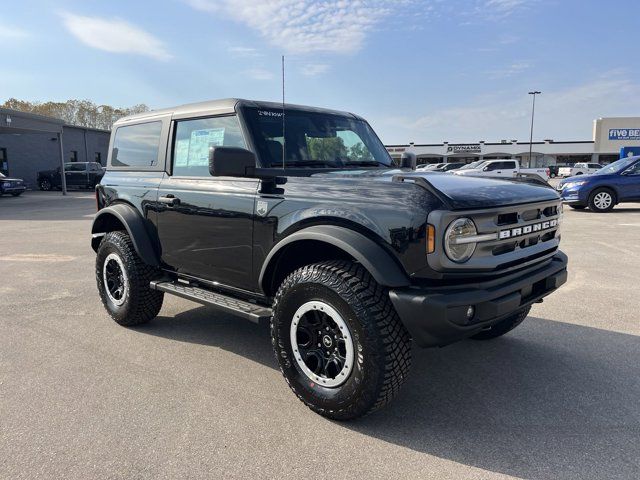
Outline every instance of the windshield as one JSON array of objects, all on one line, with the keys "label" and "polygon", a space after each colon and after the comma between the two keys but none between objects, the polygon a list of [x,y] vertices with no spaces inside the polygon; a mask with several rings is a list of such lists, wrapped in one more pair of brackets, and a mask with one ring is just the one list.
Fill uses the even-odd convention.
[{"label": "windshield", "polygon": [[462,166],[459,170],[462,170],[471,169],[475,168],[481,164],[485,162],[481,160],[478,160]]},{"label": "windshield", "polygon": [[283,140],[283,110],[261,108],[245,107],[243,111],[245,119],[251,131],[262,166],[266,168],[282,167],[284,150],[285,167],[329,168],[354,167],[388,167],[392,165],[391,157],[371,128],[365,121],[345,115],[298,110],[285,110],[286,149]]},{"label": "windshield", "polygon": [[614,174],[620,172],[633,163],[638,159],[633,157],[631,158],[626,158],[618,160],[614,162],[609,165],[598,170],[593,175],[599,175]]}]

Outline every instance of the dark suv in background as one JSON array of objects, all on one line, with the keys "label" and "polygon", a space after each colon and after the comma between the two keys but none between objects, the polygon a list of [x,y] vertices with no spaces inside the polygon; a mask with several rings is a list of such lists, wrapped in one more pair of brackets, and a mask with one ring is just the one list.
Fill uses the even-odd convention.
[{"label": "dark suv in background", "polygon": [[[100,181],[104,173],[104,169],[100,163],[94,162],[70,162],[65,164],[65,171],[66,183],[68,188],[94,188]],[[47,191],[56,188],[61,188],[62,184],[60,167],[52,170],[40,171],[37,176],[37,183],[40,190]]]}]

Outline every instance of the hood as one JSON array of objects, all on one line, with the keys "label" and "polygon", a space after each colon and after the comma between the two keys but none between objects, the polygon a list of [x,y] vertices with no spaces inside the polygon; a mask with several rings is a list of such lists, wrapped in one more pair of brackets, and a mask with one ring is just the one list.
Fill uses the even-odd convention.
[{"label": "hood", "polygon": [[400,175],[404,180],[421,179],[426,181],[417,183],[428,190],[433,189],[454,209],[465,209],[499,207],[503,206],[557,200],[561,197],[549,186],[539,185],[516,180],[456,175],[450,173],[436,172],[425,172],[394,169],[396,170],[375,170],[341,171],[319,174],[351,178],[357,178],[383,182],[399,181]]},{"label": "hood", "polygon": [[452,172],[453,174],[458,175],[471,175],[475,174],[480,170],[476,169],[466,169],[464,170],[456,170]]},{"label": "hood", "polygon": [[605,179],[609,179],[617,175],[614,174],[602,175],[588,174],[578,175],[565,178],[560,181],[558,185],[560,187],[568,183],[580,182],[583,184],[590,183],[599,180]]},{"label": "hood", "polygon": [[11,177],[0,177],[0,182],[6,181],[17,182],[23,182],[23,179]]}]

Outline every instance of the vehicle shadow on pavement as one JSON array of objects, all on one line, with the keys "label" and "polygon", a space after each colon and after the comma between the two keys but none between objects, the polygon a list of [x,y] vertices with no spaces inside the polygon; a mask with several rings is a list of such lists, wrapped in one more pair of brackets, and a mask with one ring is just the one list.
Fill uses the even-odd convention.
[{"label": "vehicle shadow on pavement", "polygon": [[251,360],[272,368],[277,369],[278,365],[272,350],[268,323],[258,325],[242,318],[238,318],[207,307],[199,307],[179,313],[174,316],[165,316],[161,315],[148,324],[134,328],[138,332],[183,342],[212,346],[241,355]]},{"label": "vehicle shadow on pavement", "polygon": [[488,342],[466,341],[438,350],[414,349],[413,371],[400,396],[386,409],[344,427],[405,447],[478,468],[524,478],[640,478],[640,337],[530,317],[516,330],[501,338]]},{"label": "vehicle shadow on pavement", "polygon": [[[440,349],[413,349],[414,360],[411,374],[401,393],[388,407],[365,418],[351,422],[335,422],[336,427],[344,428],[413,450],[489,471],[525,478],[640,478],[640,337],[576,325],[529,317],[518,329],[501,338],[485,342],[468,340]],[[170,317],[160,317],[138,331],[180,341],[219,347],[273,368],[278,368],[271,349],[268,326],[254,324],[202,307]]]},{"label": "vehicle shadow on pavement", "polygon": [[[603,213],[595,212],[588,209],[571,209],[571,211],[578,214],[605,215],[609,215],[612,213],[640,213],[640,208],[636,207],[625,207],[623,203],[622,205],[616,205],[612,211]],[[565,205],[565,211],[568,209]]]}]

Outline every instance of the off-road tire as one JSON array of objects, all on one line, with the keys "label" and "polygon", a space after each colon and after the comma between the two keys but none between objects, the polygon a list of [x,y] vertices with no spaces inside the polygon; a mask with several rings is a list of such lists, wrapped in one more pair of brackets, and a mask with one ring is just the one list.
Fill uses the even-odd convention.
[{"label": "off-road tire", "polygon": [[476,340],[490,340],[501,336],[511,331],[521,324],[529,314],[531,307],[529,306],[518,311],[494,325],[488,330],[484,330],[469,338]]},{"label": "off-road tire", "polygon": [[[111,317],[119,324],[125,326],[133,326],[146,323],[156,317],[162,306],[164,294],[149,287],[151,281],[160,275],[159,270],[143,262],[136,252],[129,236],[123,230],[106,233],[99,246],[96,258],[96,278],[98,290],[103,304]],[[122,261],[128,281],[128,286],[124,302],[120,305],[115,304],[109,297],[106,290],[103,275],[105,259],[112,253],[116,254]]]},{"label": "off-road tire", "polygon": [[[408,375],[411,364],[411,338],[398,316],[389,298],[387,289],[379,285],[362,265],[347,261],[330,261],[302,267],[287,276],[276,293],[271,324],[272,344],[282,373],[290,387],[300,400],[316,413],[335,420],[349,420],[368,414],[386,405],[397,394]],[[294,314],[301,305],[311,301],[323,301],[336,310],[347,324],[355,352],[353,368],[344,383],[334,388],[328,388],[313,381],[304,373],[294,356],[290,335],[290,330]]]},{"label": "off-road tire", "polygon": [[[593,212],[597,212],[602,213],[611,211],[614,207],[616,202],[616,197],[614,193],[610,189],[606,188],[598,188],[591,193],[589,197],[589,209]],[[600,194],[608,194],[611,200],[609,206],[605,208],[600,208],[596,203],[596,197]]]}]

